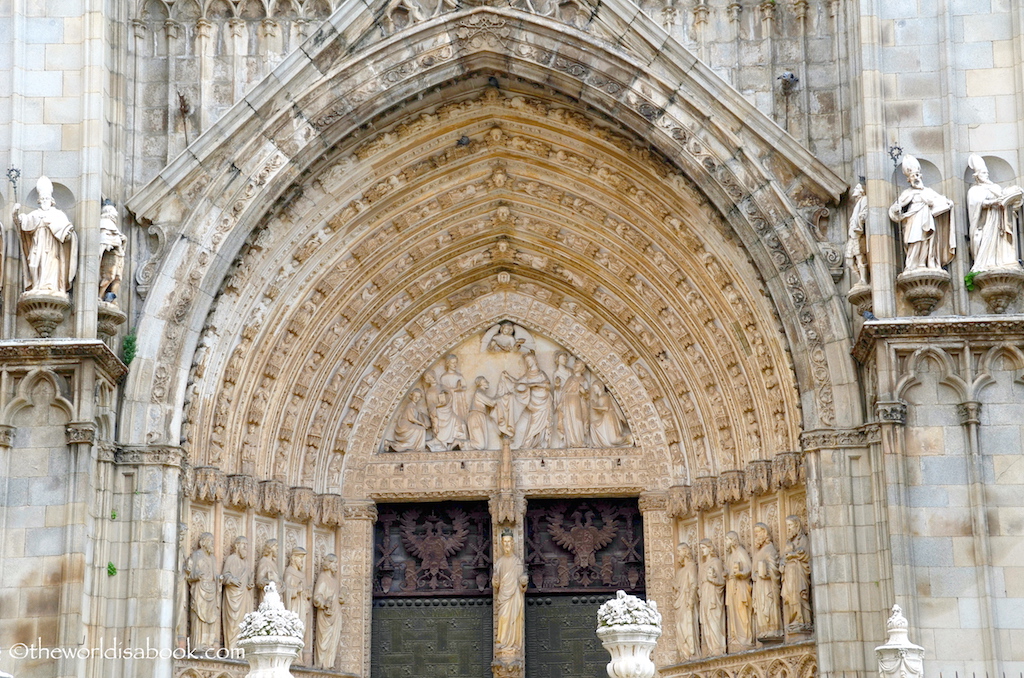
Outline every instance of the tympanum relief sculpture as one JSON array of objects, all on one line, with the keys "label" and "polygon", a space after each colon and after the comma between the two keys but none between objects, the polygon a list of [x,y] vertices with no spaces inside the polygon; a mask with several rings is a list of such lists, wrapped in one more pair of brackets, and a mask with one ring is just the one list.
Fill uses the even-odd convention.
[{"label": "tympanum relief sculpture", "polygon": [[500,449],[502,436],[510,439],[512,449],[539,448],[605,448],[632,445],[632,437],[621,406],[583,359],[507,320],[471,338],[426,371],[402,401],[385,437],[384,450],[394,452]]}]

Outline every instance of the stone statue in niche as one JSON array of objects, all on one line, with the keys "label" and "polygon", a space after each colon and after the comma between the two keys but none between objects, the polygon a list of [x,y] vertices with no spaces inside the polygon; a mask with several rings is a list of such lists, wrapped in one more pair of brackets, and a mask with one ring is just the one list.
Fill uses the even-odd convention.
[{"label": "stone statue in niche", "polygon": [[938,271],[953,259],[956,245],[952,214],[953,203],[950,199],[923,185],[920,163],[914,156],[905,156],[902,165],[902,170],[910,185],[889,208],[890,219],[902,226],[905,251],[905,273],[923,269]]},{"label": "stone statue in niche", "polygon": [[845,252],[851,270],[856,270],[857,278],[853,286],[864,286],[868,284],[868,240],[865,231],[868,205],[865,190],[859,182],[851,191],[850,198],[853,203],[848,229],[848,239]]},{"label": "stone statue in niche", "polygon": [[514,551],[514,542],[512,534],[504,533],[501,537],[501,554],[494,562],[492,585],[497,616],[497,628],[495,638],[495,655],[501,657],[518,656],[521,652],[524,631],[525,605],[524,597],[528,582],[522,559]]},{"label": "stone statue in niche", "polygon": [[787,542],[783,556],[782,595],[785,629],[787,633],[808,633],[812,627],[812,614],[810,596],[810,556],[809,541],[800,516],[791,515],[786,518]]},{"label": "stone statue in niche", "polygon": [[66,296],[77,272],[77,237],[74,227],[64,212],[57,209],[53,196],[53,185],[47,177],[41,175],[36,185],[39,208],[25,215],[20,214],[20,204],[14,204],[14,222],[18,227],[21,240],[25,293],[58,296]]},{"label": "stone statue in niche", "polygon": [[220,578],[223,591],[222,611],[224,647],[231,649],[236,646],[241,623],[245,614],[255,609],[253,572],[249,559],[249,543],[245,536],[239,536],[234,540],[232,553],[226,558]]},{"label": "stone statue in niche", "polygon": [[677,567],[673,587],[676,621],[676,637],[680,660],[684,661],[700,655],[698,578],[699,569],[694,559],[691,547],[686,543],[681,543],[676,547]]},{"label": "stone statue in niche", "polygon": [[754,527],[754,543],[756,550],[752,563],[753,600],[756,636],[761,642],[769,642],[781,640],[782,628],[780,602],[780,582],[781,574],[778,551],[771,539],[768,525],[758,522]]},{"label": "stone statue in niche", "polygon": [[307,551],[301,547],[294,547],[289,555],[289,563],[284,573],[285,603],[288,610],[296,613],[305,626],[305,640],[308,647],[310,625],[308,621],[310,600],[311,596],[306,584],[305,562]]},{"label": "stone statue in niche", "polygon": [[110,200],[105,200],[102,207],[99,223],[100,231],[100,264],[99,299],[109,303],[113,302],[119,293],[123,275],[125,253],[126,237],[119,229],[117,225],[118,214],[114,205]]},{"label": "stone statue in niche", "polygon": [[191,643],[194,648],[214,648],[218,645],[220,620],[216,566],[213,556],[213,535],[206,531],[199,536],[198,546],[185,563],[186,580],[189,584],[190,602]]},{"label": "stone statue in niche", "polygon": [[702,559],[699,593],[700,611],[700,627],[705,656],[715,656],[725,654],[727,650],[725,600],[725,575],[722,562],[711,539],[704,539],[699,543]]},{"label": "stone statue in niche", "polygon": [[726,602],[729,648],[731,652],[743,651],[754,646],[754,637],[751,580],[751,560],[749,554],[740,542],[738,533],[731,531],[726,534],[725,541],[727,555],[725,563],[726,579]]},{"label": "stone statue in niche", "polygon": [[475,390],[471,400],[467,421],[468,449],[483,450],[495,449],[500,446],[500,437],[499,424],[492,415],[498,400],[487,393],[491,386],[485,376],[478,376],[475,381]]},{"label": "stone statue in niche", "polygon": [[532,353],[524,353],[523,358],[525,372],[520,378],[514,378],[505,371],[502,375],[502,380],[498,395],[503,397],[506,411],[511,408],[511,401],[515,401],[520,407],[519,415],[515,419],[515,433],[512,444],[512,448],[542,448],[548,446],[552,414],[552,399],[550,378],[540,368],[536,355]]},{"label": "stone statue in niche", "polygon": [[481,351],[496,352],[527,352],[536,350],[536,344],[531,334],[520,326],[509,321],[505,321],[490,327],[484,335],[481,346]]},{"label": "stone statue in niche", "polygon": [[255,575],[255,584],[258,597],[257,604],[262,602],[264,589],[269,583],[273,582],[278,590],[283,590],[283,582],[279,573],[278,562],[278,542],[275,538],[265,541],[260,559],[257,564]]},{"label": "stone statue in niche", "polygon": [[1024,189],[1015,186],[1004,189],[990,180],[986,163],[979,155],[971,154],[968,165],[973,172],[975,183],[968,191],[969,235],[974,262],[971,271],[978,272],[1008,268],[1021,269],[1018,259],[1016,213],[1024,201]]},{"label": "stone statue in niche", "polygon": [[557,426],[565,447],[571,448],[588,446],[590,442],[590,413],[589,406],[590,390],[586,375],[587,365],[580,359],[576,357],[572,370],[572,374],[565,381],[562,387],[560,401],[557,406],[558,412]]},{"label": "stone statue in niche", "polygon": [[316,666],[329,669],[334,667],[340,640],[341,628],[340,607],[344,602],[340,594],[340,584],[338,578],[338,560],[335,554],[328,554],[324,558],[313,592],[312,603],[315,610],[315,632],[314,661]]},{"label": "stone statue in niche", "polygon": [[591,384],[590,401],[590,434],[592,442],[595,447],[617,447],[630,444],[630,438],[626,425],[625,418],[618,404],[611,395],[604,384],[596,380]]}]

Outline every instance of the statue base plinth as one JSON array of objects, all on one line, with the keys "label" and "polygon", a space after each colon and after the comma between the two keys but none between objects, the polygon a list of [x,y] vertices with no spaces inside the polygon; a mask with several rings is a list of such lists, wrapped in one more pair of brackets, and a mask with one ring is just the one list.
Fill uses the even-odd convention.
[{"label": "statue base plinth", "polygon": [[854,306],[858,315],[862,315],[866,312],[872,311],[872,290],[870,286],[864,283],[858,283],[851,288],[846,296],[850,304]]},{"label": "statue base plinth", "polygon": [[101,301],[98,305],[98,319],[97,332],[102,337],[112,337],[117,333],[118,327],[127,320],[127,315],[115,304],[108,302]]},{"label": "statue base plinth", "polygon": [[241,639],[236,646],[244,651],[245,659],[250,663],[250,670],[245,678],[293,678],[290,668],[292,663],[299,655],[303,648],[303,642],[296,638],[280,636],[258,636],[250,638]]},{"label": "statue base plinth", "polygon": [[514,655],[502,656],[500,655],[495,657],[491,664],[492,674],[494,678],[523,678],[524,674],[524,661],[520,656]]},{"label": "statue base plinth", "polygon": [[24,317],[35,330],[40,337],[47,338],[51,337],[54,331],[66,318],[71,306],[67,294],[56,294],[25,292],[20,297],[18,303],[18,313]]},{"label": "statue base plinth", "polygon": [[903,293],[905,299],[913,308],[916,316],[928,316],[942,300],[951,278],[950,274],[944,270],[924,269],[918,269],[913,271],[901,273],[896,279],[897,288]]},{"label": "statue base plinth", "polygon": [[977,272],[973,278],[973,282],[988,306],[990,312],[996,314],[1004,314],[1007,309],[1017,298],[1021,289],[1024,288],[1024,269],[1018,267]]}]

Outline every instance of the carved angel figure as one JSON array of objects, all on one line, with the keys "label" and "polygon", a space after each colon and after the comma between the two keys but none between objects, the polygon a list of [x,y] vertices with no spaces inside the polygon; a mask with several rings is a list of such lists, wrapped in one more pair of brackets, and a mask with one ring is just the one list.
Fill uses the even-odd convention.
[{"label": "carved angel figure", "polygon": [[454,573],[448,559],[463,547],[469,534],[467,515],[460,510],[452,509],[452,524],[450,528],[439,518],[432,516],[427,519],[423,534],[416,533],[416,520],[419,512],[409,511],[403,516],[400,533],[405,550],[421,562],[416,574],[417,585],[425,585],[432,589],[452,584],[454,580]]},{"label": "carved angel figure", "polygon": [[504,321],[489,328],[484,335],[481,346],[481,351],[488,352],[527,352],[535,350],[536,346],[534,338],[525,328],[508,321]]},{"label": "carved angel figure", "polygon": [[558,523],[562,521],[552,521],[548,529],[549,533],[556,543],[574,554],[575,565],[580,568],[592,568],[597,566],[596,552],[610,544],[617,534],[617,521],[612,513],[602,515],[603,525],[600,529],[594,525],[594,512],[588,510],[582,513],[578,509],[571,516],[574,520],[573,526],[566,530]]}]

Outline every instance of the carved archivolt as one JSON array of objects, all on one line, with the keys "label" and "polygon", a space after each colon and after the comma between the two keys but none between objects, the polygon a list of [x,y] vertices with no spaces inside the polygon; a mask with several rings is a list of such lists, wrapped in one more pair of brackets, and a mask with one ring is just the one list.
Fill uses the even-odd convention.
[{"label": "carved archivolt", "polygon": [[[756,293],[757,270],[773,271],[766,284],[781,293],[805,336],[797,373],[815,386],[818,420],[831,422],[831,382],[823,345],[832,332],[820,315],[814,283],[797,271],[810,254],[797,232],[776,233],[789,209],[781,194],[754,189],[763,179],[729,158],[735,143],[716,124],[695,127],[680,121],[697,110],[668,110],[653,92],[647,99],[590,68],[532,50],[517,57],[592,83],[622,99],[651,136],[641,145],[546,93],[547,101],[491,91],[444,107],[428,98],[377,124],[385,141],[341,134],[345,112],[316,89],[295,105],[309,112],[268,133],[291,158],[278,170],[278,151],[252,147],[236,165],[250,179],[240,182],[194,173],[177,183],[180,199],[205,214],[189,224],[197,235],[165,258],[168,276],[182,283],[152,302],[171,310],[148,316],[169,337],[154,356],[141,356],[136,377],[154,383],[147,416],[148,437],[158,440],[177,424],[167,402],[190,313],[207,312],[207,332],[237,339],[229,354],[209,351],[195,363],[185,433],[192,439],[213,440],[204,462],[235,472],[288,474],[298,486],[317,476],[337,488],[354,435],[379,376],[423,331],[474,299],[505,285],[551,304],[606,341],[642,383],[671,453],[683,457],[677,476],[741,468],[745,461],[795,447],[797,401],[769,306]],[[349,103],[374,101],[396,83],[429,74],[452,50],[437,42],[401,72],[378,67],[372,54],[348,71]],[[461,19],[461,47],[504,51],[503,14],[476,11]],[[235,247],[256,214],[265,214],[215,301],[204,276],[213,259],[205,254]],[[339,149],[318,163],[301,159],[311,132]],[[299,162],[309,172],[272,211],[267,207],[294,175]],[[671,164],[649,149],[653,142],[674,147]],[[736,229],[749,229],[751,250],[734,245]],[[370,68],[385,77],[360,92]],[[700,192],[673,167],[673,162],[702,185]],[[708,202],[737,208],[717,214]],[[343,151],[370,142],[353,157]],[[313,121],[300,133],[295,120]]]},{"label": "carved archivolt", "polygon": [[[788,413],[795,405],[791,392],[777,380],[782,359],[765,338],[746,284],[730,278],[720,258],[686,224],[705,211],[698,194],[684,182],[674,186],[692,200],[676,206],[678,218],[636,179],[644,175],[616,170],[616,148],[604,141],[586,157],[574,152],[579,174],[566,177],[579,186],[572,194],[522,164],[532,152],[538,161],[565,162],[570,156],[522,122],[511,120],[498,127],[491,122],[461,150],[427,157],[432,170],[421,169],[373,185],[331,217],[325,202],[346,189],[336,171],[328,169],[280,216],[281,226],[269,226],[253,235],[209,321],[221,333],[232,333],[230,317],[222,328],[218,316],[237,312],[223,305],[248,302],[247,321],[223,368],[223,383],[207,413],[213,445],[210,463],[223,464],[218,452],[226,446],[242,449],[240,469],[255,464],[259,447],[279,448],[281,459],[295,460],[294,450],[308,450],[311,463],[325,449],[346,449],[345,435],[382,368],[407,350],[414,337],[455,307],[504,284],[499,278],[479,279],[480,272],[508,267],[530,273],[506,277],[510,288],[560,304],[561,313],[578,317],[629,362],[654,403],[673,449],[693,447],[700,456],[685,463],[690,469],[712,471],[733,464],[736,457],[763,457],[765,444],[777,450],[794,445]],[[494,109],[503,114],[524,109],[545,120],[572,121],[577,134],[598,129],[572,111],[490,93],[482,98],[444,107],[366,142],[355,154],[368,160],[390,149],[381,139],[401,143],[414,127],[422,138],[459,114],[471,121]],[[307,236],[295,234],[285,243],[270,243],[267,233],[307,221],[311,209],[327,222]],[[293,296],[300,281],[312,287],[290,316],[278,316],[270,328],[260,322],[277,303]],[[582,228],[556,227],[550,204],[567,207],[573,219],[609,235],[599,240]],[[647,219],[660,219],[658,227],[640,229],[619,212],[623,193]],[[268,276],[260,272],[261,261],[281,261],[280,246],[295,248],[289,261]],[[409,245],[381,260],[380,251],[400,233]],[[267,281],[262,295],[241,297],[238,292],[260,277]],[[323,255],[339,237],[351,243],[331,263]],[[266,414],[279,412],[277,435],[267,440]],[[299,374],[287,392],[277,387],[282,373]],[[662,181],[669,169],[655,163],[647,181]],[[686,271],[677,262],[697,254],[700,268]],[[385,351],[368,373],[365,365],[376,346]],[[446,190],[440,182],[456,176],[471,181]],[[245,432],[240,445],[224,438],[231,429]],[[419,168],[414,155],[388,164]],[[632,151],[633,146],[605,131],[603,137]],[[330,329],[307,339],[306,327],[326,326]],[[722,456],[715,460],[705,450],[715,440]],[[341,431],[323,430],[325,421],[342,421]],[[237,384],[241,373],[259,375],[253,383]],[[391,185],[403,186],[403,195],[391,196]],[[299,482],[307,482],[314,470],[307,466]],[[600,186],[601,194],[585,189],[583,182]],[[381,209],[403,210],[389,220]],[[483,248],[463,249],[489,236]],[[762,384],[755,395],[749,374]],[[623,336],[633,336],[636,349],[624,342]],[[439,286],[453,291],[439,299]],[[618,243],[612,250],[597,243]]]}]

